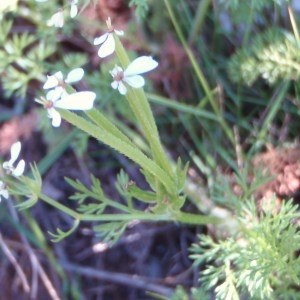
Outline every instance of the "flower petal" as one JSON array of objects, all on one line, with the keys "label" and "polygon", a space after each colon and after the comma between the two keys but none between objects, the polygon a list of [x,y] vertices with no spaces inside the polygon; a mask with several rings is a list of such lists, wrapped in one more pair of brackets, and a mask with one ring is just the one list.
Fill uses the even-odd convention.
[{"label": "flower petal", "polygon": [[119,91],[121,95],[125,95],[127,93],[127,89],[125,85],[124,86],[123,82],[119,82],[118,88],[118,92]]},{"label": "flower petal", "polygon": [[11,147],[10,152],[11,150],[11,158],[9,162],[10,166],[11,164],[12,166],[17,159],[20,153],[21,149],[21,143],[19,142],[14,143]]},{"label": "flower petal", "polygon": [[61,123],[61,117],[58,111],[57,111],[53,108],[49,109],[48,110],[48,115],[50,119],[51,117],[52,121],[52,126],[55,127],[59,127]]},{"label": "flower petal", "polygon": [[110,33],[105,33],[99,37],[94,39],[94,45],[99,45],[105,42],[109,34]]},{"label": "flower petal", "polygon": [[24,172],[25,166],[25,162],[24,160],[20,160],[19,163],[18,163],[16,168],[12,171],[12,175],[16,177],[21,176]]},{"label": "flower petal", "polygon": [[55,87],[58,86],[59,82],[59,81],[63,79],[63,75],[62,72],[58,71],[60,72],[56,72],[54,75],[48,76],[47,75],[47,79],[43,87],[43,89],[50,89]]},{"label": "flower petal", "polygon": [[62,28],[64,24],[64,18],[63,11],[60,11],[56,13],[49,19],[51,20],[48,20],[47,25],[49,26],[53,26]]},{"label": "flower petal", "polygon": [[140,74],[147,72],[152,70],[158,66],[158,63],[150,56],[141,56],[132,61],[129,65],[124,72],[124,76],[128,76]]},{"label": "flower petal", "polygon": [[5,198],[6,199],[8,199],[9,195],[8,191],[5,189],[0,189],[0,202],[1,200],[1,196]]},{"label": "flower petal", "polygon": [[46,95],[46,99],[53,102],[53,103],[57,101],[57,100],[61,98],[64,93],[64,89],[63,88],[59,86],[54,89],[50,90]]},{"label": "flower petal", "polygon": [[106,57],[112,54],[115,50],[115,41],[113,35],[114,34],[109,33],[105,42],[103,42],[98,51],[98,55],[101,59],[102,58]]},{"label": "flower petal", "polygon": [[122,36],[124,35],[124,31],[120,30],[118,30],[114,29],[114,31],[117,35]]},{"label": "flower petal", "polygon": [[134,88],[142,88],[140,87],[144,86],[145,82],[144,78],[142,76],[138,75],[132,75],[134,76],[130,76],[124,77],[123,81],[124,81],[129,85]]},{"label": "flower petal", "polygon": [[77,92],[66,96],[62,98],[54,104],[55,107],[64,109],[77,110],[88,110],[92,108],[96,95],[94,92],[87,91],[83,91],[81,92]]},{"label": "flower petal", "polygon": [[119,84],[119,82],[115,81],[114,80],[111,84],[111,85],[113,89],[117,89]]},{"label": "flower petal", "polygon": [[5,197],[3,198],[8,199],[9,195],[8,190],[7,191],[6,186],[4,182],[0,181],[0,200],[1,202],[1,197]]},{"label": "flower petal", "polygon": [[72,70],[68,73],[66,80],[65,78],[65,82],[67,83],[71,83],[79,81],[83,78],[84,74],[84,70],[81,68],[76,68]]},{"label": "flower petal", "polygon": [[5,170],[9,170],[12,166],[9,161],[7,161],[2,164],[4,165],[2,165]]},{"label": "flower petal", "polygon": [[72,1],[70,11],[70,17],[73,18],[78,14],[77,0],[76,2],[74,1]]}]

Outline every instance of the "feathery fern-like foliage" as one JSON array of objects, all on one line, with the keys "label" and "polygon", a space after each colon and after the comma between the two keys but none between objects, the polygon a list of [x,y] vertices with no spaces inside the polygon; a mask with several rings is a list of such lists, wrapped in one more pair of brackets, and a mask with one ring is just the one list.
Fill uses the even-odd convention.
[{"label": "feathery fern-like foliage", "polygon": [[260,77],[264,78],[271,85],[281,80],[298,80],[300,76],[300,63],[299,48],[293,36],[287,32],[277,29],[270,29],[263,33],[256,36],[251,42],[250,46],[244,47],[237,51],[230,59],[228,66],[229,75],[234,82],[242,82],[250,86]]},{"label": "feathery fern-like foliage", "polygon": [[295,220],[299,219],[300,215],[297,206],[292,204],[293,201],[283,202],[279,211],[276,211],[275,200],[272,206],[259,213],[255,201],[250,201],[244,205],[239,217],[239,223],[240,229],[239,234],[226,240],[215,242],[212,237],[205,235],[199,235],[199,242],[195,244],[191,247],[191,258],[195,260],[195,265],[205,265],[204,271],[201,272],[200,279],[206,290],[213,290],[217,299],[242,299],[244,295],[250,299],[287,299],[297,299],[290,295],[295,295],[295,287],[299,286],[300,282],[300,258],[295,254],[299,249],[300,234]]},{"label": "feathery fern-like foliage", "polygon": [[14,94],[20,97],[24,97],[26,93],[28,85],[31,80],[40,80],[44,70],[44,60],[55,52],[55,47],[53,44],[40,40],[35,36],[26,32],[20,34],[16,33],[10,34],[12,27],[12,22],[8,20],[2,20],[0,27],[0,41],[2,41],[0,48],[0,75],[6,97],[9,97]]}]

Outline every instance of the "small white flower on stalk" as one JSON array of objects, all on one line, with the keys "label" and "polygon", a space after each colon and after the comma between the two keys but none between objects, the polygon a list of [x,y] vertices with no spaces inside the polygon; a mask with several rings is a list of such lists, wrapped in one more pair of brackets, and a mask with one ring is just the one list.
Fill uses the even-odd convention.
[{"label": "small white flower on stalk", "polygon": [[71,18],[73,18],[78,14],[78,10],[77,3],[78,5],[78,0],[71,0],[70,15]]},{"label": "small white flower on stalk", "polygon": [[98,57],[103,58],[110,55],[111,54],[115,51],[115,44],[114,33],[120,36],[124,35],[124,32],[120,30],[117,30],[112,26],[110,17],[109,17],[106,22],[108,29],[108,31],[99,37],[95,38],[94,41],[94,45],[100,45],[100,47],[98,51]]},{"label": "small white flower on stalk", "polygon": [[138,74],[142,74],[152,70],[158,66],[158,63],[150,56],[141,56],[132,61],[124,71],[121,67],[117,66],[110,72],[114,80],[111,84],[113,89],[117,89],[123,95],[127,94],[127,89],[124,83],[125,83],[134,88],[140,88],[144,86],[145,82],[144,78]]},{"label": "small white flower on stalk", "polygon": [[52,26],[62,28],[64,25],[64,17],[63,10],[59,10],[57,13],[53,14],[51,18],[48,20],[47,24],[48,26]]},{"label": "small white flower on stalk", "polygon": [[59,113],[55,108],[58,108],[72,110],[88,110],[93,108],[93,104],[96,97],[96,93],[89,91],[83,91],[81,92],[77,92],[69,95],[65,95],[60,98],[56,99],[46,99],[38,100],[40,99],[35,99],[36,102],[43,104],[45,109],[47,109],[49,118],[52,119],[52,127],[59,127],[61,123],[61,117]]},{"label": "small white flower on stalk", "polygon": [[17,142],[12,145],[10,150],[11,154],[11,156],[10,160],[3,163],[3,168],[6,170],[7,174],[12,175],[16,177],[20,176],[23,174],[25,167],[25,162],[24,160],[20,160],[16,167],[14,167],[14,164],[18,158],[21,150],[21,143],[19,142]]},{"label": "small white flower on stalk", "polygon": [[49,90],[46,97],[49,101],[49,99],[53,99],[57,100],[59,98],[68,94],[66,91],[66,85],[80,81],[83,77],[85,71],[81,68],[75,68],[68,73],[66,79],[63,78],[63,75],[61,71],[57,72],[54,75],[48,76],[47,75],[47,79],[44,85],[43,84],[43,89],[54,89],[50,91]]},{"label": "small white flower on stalk", "polygon": [[4,182],[0,181],[0,203],[1,201],[1,197],[6,198],[4,199],[8,199],[9,195],[8,190],[6,188],[6,184]]}]

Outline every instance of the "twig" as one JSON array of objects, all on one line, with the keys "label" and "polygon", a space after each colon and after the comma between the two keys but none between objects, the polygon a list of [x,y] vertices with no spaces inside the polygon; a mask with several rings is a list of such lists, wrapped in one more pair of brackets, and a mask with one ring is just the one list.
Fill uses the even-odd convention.
[{"label": "twig", "polygon": [[[23,243],[27,252],[31,262],[33,275],[32,276],[31,298],[32,299],[36,299],[37,297],[37,289],[38,285],[37,274],[39,275],[51,298],[51,299],[56,300],[60,300],[60,298],[54,287],[51,282],[40,263],[34,251],[30,245],[26,237],[20,232],[20,236]],[[16,222],[20,222],[15,208],[11,202],[12,201],[7,201],[10,212],[13,218]]]},{"label": "twig", "polygon": [[113,272],[96,270],[92,268],[86,267],[81,267],[81,266],[64,262],[61,262],[61,264],[66,270],[74,271],[78,274],[85,275],[85,276],[107,281],[132,287],[161,294],[168,297],[173,294],[173,289],[165,287],[161,285],[150,282],[149,278],[143,277],[136,275],[132,275],[124,274]]},{"label": "twig", "polygon": [[14,267],[16,271],[19,276],[24,290],[27,295],[30,291],[30,288],[25,274],[22,269],[18,263],[16,259],[9,248],[4,241],[1,232],[0,235],[0,246],[8,259]]}]

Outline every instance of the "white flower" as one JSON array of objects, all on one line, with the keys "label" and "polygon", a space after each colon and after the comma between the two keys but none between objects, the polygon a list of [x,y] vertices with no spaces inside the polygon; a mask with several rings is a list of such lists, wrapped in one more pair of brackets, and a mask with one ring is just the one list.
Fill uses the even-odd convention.
[{"label": "white flower", "polygon": [[21,150],[21,143],[19,142],[17,142],[12,145],[10,150],[11,154],[11,156],[10,160],[3,163],[3,167],[6,171],[7,169],[7,173],[17,177],[22,175],[24,171],[25,167],[25,162],[24,160],[20,160],[16,167],[14,167],[14,164],[16,160],[17,160]]},{"label": "white flower", "polygon": [[71,0],[70,16],[72,18],[73,18],[77,15],[78,11],[78,6],[77,8],[78,0]]},{"label": "white flower", "polygon": [[55,108],[59,108],[73,110],[88,110],[92,108],[96,95],[94,92],[86,91],[78,92],[69,95],[67,94],[57,99],[51,98],[53,99],[42,99],[44,100],[35,99],[36,102],[42,103],[47,110],[49,118],[52,119],[52,126],[59,127],[61,123],[61,117],[59,113]]},{"label": "white flower", "polygon": [[8,190],[7,191],[6,186],[4,182],[0,181],[0,203],[1,201],[1,197],[6,198],[4,199],[8,199],[9,195]]},{"label": "white flower", "polygon": [[115,46],[114,33],[118,35],[124,35],[124,32],[119,30],[114,29],[114,28],[111,24],[111,20],[109,17],[106,22],[108,29],[108,31],[104,34],[94,39],[94,45],[100,45],[100,47],[98,51],[98,57],[103,58],[110,55],[111,54],[115,51]]},{"label": "white flower", "polygon": [[49,89],[54,88],[58,86],[64,86],[66,82],[68,84],[76,82],[82,79],[84,74],[84,70],[81,68],[75,68],[68,73],[66,78],[64,81],[63,76],[63,75],[61,71],[57,72],[53,75],[49,76],[47,76],[47,80],[44,85],[43,88],[45,89]]},{"label": "white flower", "polygon": [[145,81],[143,77],[139,75],[147,72],[152,70],[158,66],[158,64],[152,57],[148,56],[141,56],[132,61],[124,71],[121,67],[117,66],[110,72],[114,80],[111,84],[113,89],[117,89],[123,95],[127,94],[127,89],[124,83],[126,83],[134,88],[140,88],[145,85]]},{"label": "white flower", "polygon": [[63,75],[61,71],[57,72],[53,75],[49,76],[47,76],[47,79],[43,87],[43,89],[54,89],[50,91],[47,94],[46,98],[49,100],[56,100],[63,96],[64,96],[68,95],[65,89],[66,88],[66,84],[69,84],[77,82],[81,80],[84,74],[84,70],[81,68],[75,68],[68,73],[66,79],[63,78]]},{"label": "white flower", "polygon": [[56,13],[52,15],[52,17],[48,20],[47,24],[48,26],[52,26],[62,28],[64,24],[64,19],[63,10],[61,10]]}]

